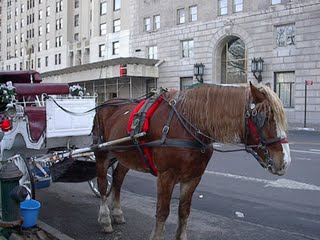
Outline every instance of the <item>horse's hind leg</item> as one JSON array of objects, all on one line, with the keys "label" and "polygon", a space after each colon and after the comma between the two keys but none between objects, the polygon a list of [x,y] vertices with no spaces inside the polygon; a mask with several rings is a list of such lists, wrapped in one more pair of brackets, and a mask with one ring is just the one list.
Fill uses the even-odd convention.
[{"label": "horse's hind leg", "polygon": [[107,167],[108,165],[107,154],[103,152],[97,152],[95,153],[96,161],[96,167],[97,175],[98,189],[100,193],[100,206],[99,210],[98,221],[103,228],[103,231],[107,232],[111,232],[113,231],[111,222],[110,213],[108,206],[107,199],[107,183],[108,185],[107,176]]},{"label": "horse's hind leg", "polygon": [[182,183],[180,183],[180,197],[179,208],[178,227],[176,233],[176,240],[186,240],[187,238],[187,222],[190,212],[191,203],[192,199],[192,196],[195,190],[201,179],[201,177],[197,177],[188,182]]},{"label": "horse's hind leg", "polygon": [[153,240],[164,240],[164,230],[165,222],[170,212],[170,202],[172,194],[173,189],[175,184],[175,175],[169,170],[165,172],[160,174],[159,175],[157,181],[157,201],[156,220],[156,224],[152,232],[150,239]]},{"label": "horse's hind leg", "polygon": [[121,207],[120,200],[120,193],[123,182],[126,175],[129,170],[129,169],[119,163],[115,170],[113,174],[112,191],[112,208],[111,212],[112,218],[114,223],[118,224],[122,224],[126,222],[125,221]]}]

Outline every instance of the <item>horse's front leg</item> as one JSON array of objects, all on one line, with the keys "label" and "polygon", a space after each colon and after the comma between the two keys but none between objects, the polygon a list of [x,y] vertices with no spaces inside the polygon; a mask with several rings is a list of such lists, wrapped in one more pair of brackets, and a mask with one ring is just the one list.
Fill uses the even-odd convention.
[{"label": "horse's front leg", "polygon": [[99,153],[95,153],[96,161],[96,166],[97,178],[98,188],[100,195],[100,205],[98,217],[98,221],[103,228],[103,232],[104,231],[108,233],[113,232],[112,223],[111,225],[110,211],[108,207],[107,196],[107,187],[108,183],[107,178],[107,168],[108,164],[107,155],[100,152]]},{"label": "horse's front leg", "polygon": [[169,170],[167,171],[159,174],[157,181],[157,200],[156,219],[156,223],[151,235],[150,240],[164,240],[164,230],[165,222],[170,212],[170,204],[172,193],[175,183],[175,175]]},{"label": "horse's front leg", "polygon": [[187,222],[190,212],[191,203],[193,194],[195,190],[201,179],[201,177],[196,177],[198,178],[195,178],[190,181],[184,183],[180,183],[180,195],[179,210],[178,225],[176,233],[176,240],[187,240]]},{"label": "horse's front leg", "polygon": [[113,173],[112,190],[112,208],[111,212],[112,218],[114,223],[118,224],[122,224],[126,222],[121,208],[120,199],[120,194],[122,185],[125,177],[129,169],[119,163],[118,162],[118,166],[116,168]]}]

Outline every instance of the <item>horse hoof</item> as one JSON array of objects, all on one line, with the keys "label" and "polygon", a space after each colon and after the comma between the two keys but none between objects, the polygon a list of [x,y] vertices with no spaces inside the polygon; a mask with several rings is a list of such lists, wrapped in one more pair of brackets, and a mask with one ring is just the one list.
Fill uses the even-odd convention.
[{"label": "horse hoof", "polygon": [[122,210],[120,209],[115,208],[115,209],[112,210],[112,214],[111,214],[113,222],[116,224],[122,224],[126,223]]},{"label": "horse hoof", "polygon": [[112,216],[113,220],[113,223],[118,224],[125,224],[126,222],[126,221],[122,215],[114,215]]},{"label": "horse hoof", "polygon": [[108,233],[112,233],[113,231],[113,229],[111,225],[109,226],[104,226],[103,228],[103,232]]}]

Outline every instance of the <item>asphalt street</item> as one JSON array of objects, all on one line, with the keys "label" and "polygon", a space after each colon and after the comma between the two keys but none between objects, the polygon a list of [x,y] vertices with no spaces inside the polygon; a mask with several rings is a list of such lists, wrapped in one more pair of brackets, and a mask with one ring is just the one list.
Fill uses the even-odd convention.
[{"label": "asphalt street", "polygon": [[[189,239],[209,240],[214,239],[246,239],[250,240],[261,239],[291,240],[298,239],[320,239],[320,180],[319,176],[320,168],[320,132],[298,131],[291,131],[289,137],[292,159],[292,163],[286,175],[282,177],[276,177],[264,171],[252,156],[245,153],[215,153],[193,197],[192,211],[189,219],[188,230]],[[115,226],[112,234],[103,234],[97,222],[99,199],[94,196],[86,183],[73,184],[65,183],[54,183],[48,188],[37,191],[38,199],[42,204],[40,219],[44,222],[73,238],[81,240],[90,239],[148,239],[154,223],[155,207],[156,179],[150,175],[132,171],[128,174],[123,188],[122,203],[127,222],[126,224]],[[173,239],[177,219],[178,187],[174,191],[171,207],[171,212],[166,227],[166,239]],[[235,146],[215,145],[221,148],[231,148]]]}]

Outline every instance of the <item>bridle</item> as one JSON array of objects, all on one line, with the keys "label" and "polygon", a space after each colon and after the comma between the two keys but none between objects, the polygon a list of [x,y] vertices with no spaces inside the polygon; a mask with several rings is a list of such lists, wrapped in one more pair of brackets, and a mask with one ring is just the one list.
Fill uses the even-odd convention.
[{"label": "bridle", "polygon": [[[261,113],[257,111],[256,105],[253,101],[249,103],[245,115],[245,125],[246,123],[245,129],[246,133],[245,134],[245,150],[253,155],[263,168],[271,169],[274,165],[274,162],[270,155],[270,153],[267,146],[276,143],[288,143],[288,139],[276,138],[271,140],[267,140],[264,136],[262,130],[265,125],[266,116]],[[265,157],[266,161],[261,158],[255,150],[257,149],[262,150]],[[254,145],[249,145],[249,138],[251,134],[254,140]]]}]

